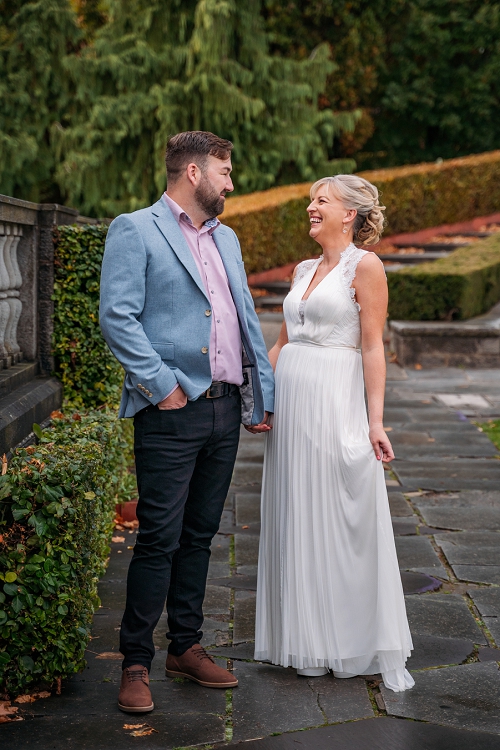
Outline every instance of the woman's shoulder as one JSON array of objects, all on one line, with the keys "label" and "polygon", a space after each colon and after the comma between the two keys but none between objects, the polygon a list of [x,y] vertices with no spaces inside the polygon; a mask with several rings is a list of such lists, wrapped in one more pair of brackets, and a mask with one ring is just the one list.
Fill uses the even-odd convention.
[{"label": "woman's shoulder", "polygon": [[373,251],[364,250],[360,248],[356,248],[358,252],[357,254],[356,273],[357,279],[380,277],[386,277],[385,269],[383,263],[378,255]]},{"label": "woman's shoulder", "polygon": [[295,267],[292,278],[292,286],[305,275],[309,272],[314,265],[318,262],[318,258],[313,258],[311,259],[307,259],[301,262]]}]

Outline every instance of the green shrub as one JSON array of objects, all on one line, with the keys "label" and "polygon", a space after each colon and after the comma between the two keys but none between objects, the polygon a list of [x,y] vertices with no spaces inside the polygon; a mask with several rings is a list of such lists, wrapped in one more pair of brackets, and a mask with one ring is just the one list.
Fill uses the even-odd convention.
[{"label": "green shrub", "polygon": [[40,440],[38,445],[15,450],[6,472],[0,479],[0,689],[14,695],[40,685],[49,685],[82,669],[94,610],[98,605],[97,583],[105,568],[116,501],[129,491],[132,478],[127,472],[127,451],[130,420],[117,420],[114,412],[99,412],[54,419],[51,428],[42,432],[38,429]]},{"label": "green shrub", "polygon": [[123,379],[123,370],[105,343],[99,327],[99,287],[100,271],[107,229],[106,225],[60,226],[55,233],[55,279],[53,300],[55,304],[53,345],[56,373],[63,383],[65,403],[69,403],[75,408],[91,409],[103,405],[116,406],[119,401]]},{"label": "green shrub", "polygon": [[[477,216],[487,215],[500,210],[500,150],[489,153],[430,164],[424,164],[358,173],[379,187],[382,201],[387,208],[386,214],[387,220],[386,235],[415,231],[428,227],[468,220]],[[320,248],[308,235],[309,226],[306,211],[309,200],[310,182],[268,190],[241,197],[228,199],[222,220],[236,231],[240,240],[247,273],[254,273],[319,254]]]},{"label": "green shrub", "polygon": [[394,320],[442,320],[465,319],[487,312],[500,298],[500,235],[494,235],[487,239],[459,249],[447,257],[431,263],[426,263],[388,274],[389,290],[389,317]]}]

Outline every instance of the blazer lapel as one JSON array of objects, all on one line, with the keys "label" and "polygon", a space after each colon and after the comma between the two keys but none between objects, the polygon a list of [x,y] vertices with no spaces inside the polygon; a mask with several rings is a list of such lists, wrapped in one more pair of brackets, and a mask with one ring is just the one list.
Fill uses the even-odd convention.
[{"label": "blazer lapel", "polygon": [[177,222],[162,197],[157,203],[152,206],[152,212],[154,216],[154,221],[177,256],[179,260],[184,266],[193,279],[204,296],[208,299],[205,289],[191,252]]},{"label": "blazer lapel", "polygon": [[225,268],[234,302],[241,320],[244,307],[244,303],[242,281],[239,268],[234,253],[233,247],[233,242],[228,239],[225,228],[220,225],[214,231],[212,236],[218,249]]}]

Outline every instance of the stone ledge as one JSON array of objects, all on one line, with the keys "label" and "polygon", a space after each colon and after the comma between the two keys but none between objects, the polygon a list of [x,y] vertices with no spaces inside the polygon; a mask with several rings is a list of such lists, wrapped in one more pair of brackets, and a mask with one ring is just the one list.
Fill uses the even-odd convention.
[{"label": "stone ledge", "polygon": [[33,423],[40,423],[47,419],[53,411],[59,408],[62,402],[62,384],[55,378],[36,378],[18,388],[9,394],[0,399],[0,456],[6,453],[28,436],[32,431]]},{"label": "stone ledge", "polygon": [[468,320],[454,322],[430,321],[391,321],[389,325],[391,337],[391,348],[396,354],[398,363],[403,367],[419,364],[425,367],[449,367],[465,366],[471,368],[487,368],[500,366],[500,302],[488,314]]}]

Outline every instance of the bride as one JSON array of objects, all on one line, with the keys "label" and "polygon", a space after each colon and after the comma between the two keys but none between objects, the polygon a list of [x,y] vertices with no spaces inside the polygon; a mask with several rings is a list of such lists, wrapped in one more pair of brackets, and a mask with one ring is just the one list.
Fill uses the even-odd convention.
[{"label": "bride", "polygon": [[[378,242],[384,223],[376,187],[354,174],[322,178],[312,186],[309,208],[310,234],[323,249],[321,258],[300,263],[294,274],[291,290],[284,303],[284,323],[277,342],[268,354],[276,373],[276,402],[273,431],[267,433],[262,496],[262,530],[259,555],[255,659],[297,669],[300,675],[317,676],[332,670],[337,679],[381,672],[385,686],[397,692],[413,687],[414,681],[404,666],[412,647],[394,541],[382,462],[389,462],[395,457],[382,422],[385,381],[385,364],[382,335],[387,312],[387,285],[383,265],[375,254],[356,247]],[[367,394],[369,419],[365,408],[364,386]]]}]

